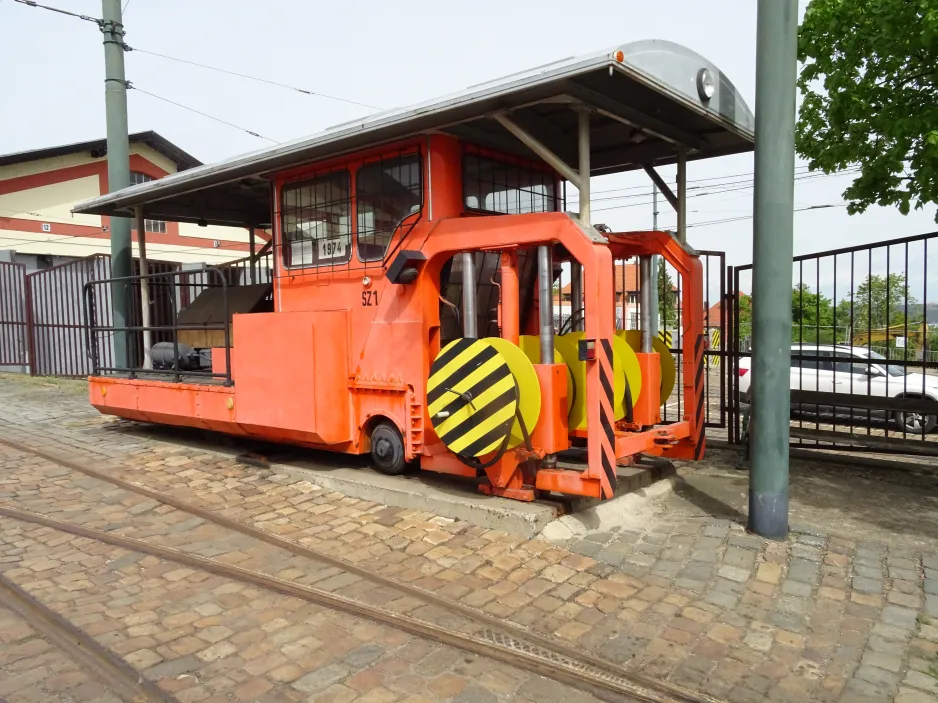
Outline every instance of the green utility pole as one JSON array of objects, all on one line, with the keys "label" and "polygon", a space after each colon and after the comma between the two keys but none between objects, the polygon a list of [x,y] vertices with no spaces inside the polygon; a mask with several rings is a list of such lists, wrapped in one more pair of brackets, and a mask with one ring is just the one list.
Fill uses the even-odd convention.
[{"label": "green utility pole", "polygon": [[757,22],[753,292],[752,385],[752,460],[749,497],[749,530],[763,537],[780,538],[788,535],[790,402],[791,286],[793,246],[794,146],[798,6],[797,0],[759,0]]},{"label": "green utility pole", "polygon": [[[108,182],[109,193],[130,186],[127,90],[124,68],[124,33],[120,0],[102,0],[102,17],[101,28],[103,35],[106,75],[105,82]],[[127,218],[110,217],[111,271],[112,278],[124,278],[132,275],[131,221]],[[122,327],[128,324],[125,313],[130,288],[125,281],[111,285],[113,327]],[[129,368],[127,333],[119,330],[114,336],[114,367]]]}]

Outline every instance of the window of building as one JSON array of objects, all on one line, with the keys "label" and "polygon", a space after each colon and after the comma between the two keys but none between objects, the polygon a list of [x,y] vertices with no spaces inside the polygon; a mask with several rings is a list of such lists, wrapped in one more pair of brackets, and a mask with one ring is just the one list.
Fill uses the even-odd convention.
[{"label": "window of building", "polygon": [[[166,233],[166,222],[161,220],[145,219],[145,231],[155,233]],[[144,173],[131,171],[130,176],[131,185],[135,185],[154,180],[152,177]],[[131,229],[136,230],[136,218],[131,218]]]},{"label": "window of building", "polygon": [[285,186],[282,192],[283,263],[287,267],[332,265],[348,263],[351,251],[351,211],[350,176],[348,170],[341,170]]},{"label": "window of building", "polygon": [[419,212],[422,206],[422,196],[421,161],[419,155],[413,154],[365,165],[358,169],[356,176],[356,195],[358,232],[357,237],[358,257],[365,262],[382,260],[397,229],[406,219]]},{"label": "window of building", "polygon": [[465,153],[463,161],[463,185],[465,206],[471,210],[503,214],[521,214],[554,211],[558,209],[555,178],[550,172],[496,160],[471,153]]}]

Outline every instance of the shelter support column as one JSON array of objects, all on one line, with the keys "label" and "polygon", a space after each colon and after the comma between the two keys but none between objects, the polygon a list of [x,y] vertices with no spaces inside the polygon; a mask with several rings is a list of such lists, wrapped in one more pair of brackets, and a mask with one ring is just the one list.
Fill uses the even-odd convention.
[{"label": "shelter support column", "polygon": [[790,296],[793,247],[794,152],[798,0],[759,0],[757,17],[756,116],[754,217],[753,299],[758,302],[753,306],[752,415],[752,460],[749,496],[749,529],[762,537],[781,538],[788,534],[789,476],[791,314]]},{"label": "shelter support column", "polygon": [[148,261],[146,251],[145,214],[142,206],[136,206],[135,211],[136,226],[138,241],[138,257],[140,269],[141,325],[143,329],[142,335],[143,351],[143,369],[152,369],[151,349],[152,345],[152,334],[150,328],[150,294],[149,279],[145,277],[149,274]]},{"label": "shelter support column", "polygon": [[686,217],[686,155],[686,148],[678,148],[677,176],[677,223],[677,235],[678,241],[682,244],[686,244],[686,230],[687,226]]},{"label": "shelter support column", "polygon": [[248,225],[249,247],[249,267],[250,282],[253,286],[257,281],[257,258],[255,246],[256,245],[255,228],[253,225]]}]

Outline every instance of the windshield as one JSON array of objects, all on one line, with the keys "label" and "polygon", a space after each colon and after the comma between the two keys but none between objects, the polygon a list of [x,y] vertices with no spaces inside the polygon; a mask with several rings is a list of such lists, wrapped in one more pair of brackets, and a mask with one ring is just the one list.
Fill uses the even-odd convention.
[{"label": "windshield", "polygon": [[[888,375],[893,376],[902,376],[906,375],[903,367],[892,364],[880,364],[880,366],[884,367]],[[869,353],[870,359],[886,361],[886,357],[870,349]]]}]

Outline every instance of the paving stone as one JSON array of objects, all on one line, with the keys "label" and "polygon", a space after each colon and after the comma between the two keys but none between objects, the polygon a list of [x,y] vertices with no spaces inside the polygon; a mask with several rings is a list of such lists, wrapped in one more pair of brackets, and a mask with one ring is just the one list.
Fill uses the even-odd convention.
[{"label": "paving stone", "polygon": [[497,703],[499,699],[495,694],[485,688],[475,685],[469,685],[453,699],[453,703]]},{"label": "paving stone", "polygon": [[347,666],[339,664],[332,664],[312,672],[294,681],[291,685],[298,690],[309,693],[320,691],[346,678],[351,671]]},{"label": "paving stone", "polygon": [[934,617],[938,617],[938,596],[932,595],[925,595],[925,601],[926,611],[929,616]]},{"label": "paving stone", "polygon": [[752,551],[760,552],[766,542],[763,538],[752,535],[731,535],[728,540],[729,545],[743,548]]},{"label": "paving stone", "polygon": [[748,580],[750,573],[747,569],[728,565],[723,565],[718,570],[719,575],[727,579],[738,582],[744,582]]},{"label": "paving stone", "polygon": [[385,648],[376,644],[368,644],[352,651],[343,658],[343,661],[351,667],[358,669],[363,668],[373,663],[381,658],[385,652]]},{"label": "paving stone", "polygon": [[882,613],[882,621],[891,626],[910,630],[915,628],[918,614],[915,610],[890,604],[884,607]]},{"label": "paving stone", "polygon": [[810,596],[812,591],[812,587],[810,583],[806,583],[788,579],[787,579],[781,583],[781,591],[785,594],[802,598],[806,598]]},{"label": "paving stone", "polygon": [[789,564],[787,576],[788,580],[816,585],[818,580],[819,570],[818,564],[804,559],[792,559]]},{"label": "paving stone", "polygon": [[624,663],[630,660],[637,654],[644,650],[648,643],[648,641],[642,638],[624,634],[615,637],[607,642],[599,648],[598,653],[605,658],[617,663]]},{"label": "paving stone", "polygon": [[852,582],[852,588],[857,591],[864,593],[881,593],[883,589],[883,583],[882,581],[864,577],[855,577]]}]

